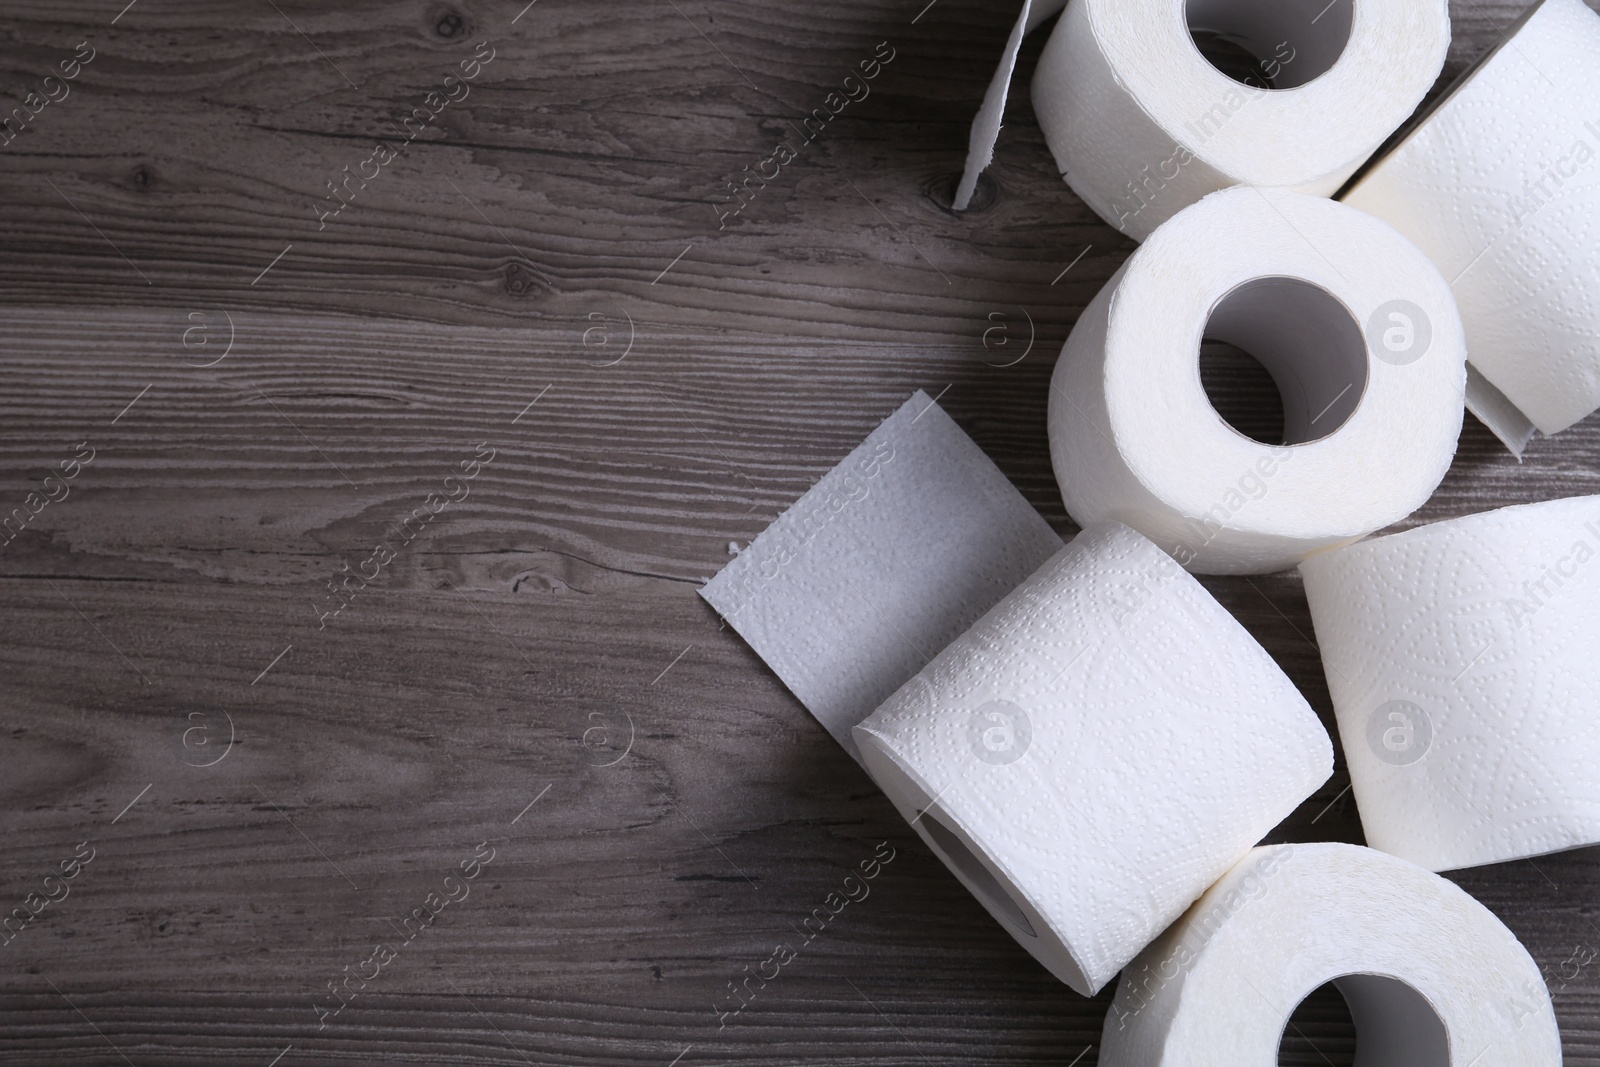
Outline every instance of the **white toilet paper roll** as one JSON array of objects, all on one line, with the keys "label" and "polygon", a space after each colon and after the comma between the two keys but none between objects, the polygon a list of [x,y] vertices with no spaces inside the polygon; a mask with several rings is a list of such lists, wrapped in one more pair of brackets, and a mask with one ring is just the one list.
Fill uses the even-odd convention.
[{"label": "white toilet paper roll", "polygon": [[1357,1030],[1356,1063],[1362,1067],[1558,1067],[1562,1048],[1553,1009],[1538,967],[1512,933],[1495,916],[1455,884],[1402,860],[1359,846],[1327,843],[1260,847],[1215,885],[1125,971],[1105,1024],[1099,1059],[1102,1067],[1272,1067],[1286,1023],[1302,998],[1332,980],[1344,996]]},{"label": "white toilet paper roll", "polygon": [[889,798],[982,903],[1045,967],[1079,993],[1092,994],[1331,774],[1331,739],[1302,697],[1265,651],[1195,580],[1161,550],[1129,528],[1110,522],[1087,529],[935,658],[853,731],[867,767]]},{"label": "white toilet paper roll", "polygon": [[[1442,68],[1450,37],[1447,0],[1148,0],[1072,0],[1038,61],[1032,91],[1034,107],[1052,152],[1068,183],[1097,213],[1126,234],[1141,240],[1172,215],[1213,191],[1241,184],[1331,195],[1416,108]],[[1232,79],[1201,54],[1199,44],[1229,44],[1247,54],[1254,85]]]},{"label": "white toilet paper roll", "polygon": [[[1562,430],[1600,406],[1600,210],[1600,18],[1579,0],[1543,0],[1430,114],[1347,193],[1345,202],[1386,220],[1417,243],[1452,281],[1466,325],[1469,357],[1492,390],[1477,385],[1469,395],[1473,410],[1518,453],[1534,427],[1547,434]],[[1495,389],[1518,408],[1527,421],[1493,413]]]},{"label": "white toilet paper roll", "polygon": [[1600,686],[1600,497],[1590,496],[1515,507],[1434,524],[1312,557],[1301,568],[1368,844],[1434,870],[1459,868],[1600,843],[1600,720],[1594,713]]},{"label": "white toilet paper roll", "polygon": [[[1464,345],[1460,320],[1446,281],[1416,248],[1384,223],[1330,200],[1280,191],[1240,188],[1217,193],[1180,213],[1135,252],[1078,319],[1054,371],[1048,428],[1054,468],[1068,511],[1082,525],[1108,518],[1123,522],[1155,541],[1193,571],[1204,573],[1262,573],[1289,568],[1313,551],[1348,542],[1404,517],[1426,500],[1450,466],[1463,415]],[[1201,337],[1230,342],[1248,351],[1270,371],[1284,400],[1286,445],[1271,446],[1248,439],[1224,422],[1207,398],[1197,369]]]}]

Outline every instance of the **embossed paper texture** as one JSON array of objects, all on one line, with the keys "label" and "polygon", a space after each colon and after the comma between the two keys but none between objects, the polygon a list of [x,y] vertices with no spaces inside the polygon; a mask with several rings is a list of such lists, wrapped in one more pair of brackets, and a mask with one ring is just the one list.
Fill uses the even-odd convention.
[{"label": "embossed paper texture", "polygon": [[[1305,700],[1268,654],[1205,589],[1153,543],[1121,524],[1105,523],[1085,531],[941,654],[857,729],[917,786],[896,791],[888,774],[877,778],[910,821],[926,806],[977,844],[1028,915],[1036,936],[1018,939],[1056,974],[1085,995],[1097,990],[1330,775],[1332,740]],[[1000,704],[1028,729],[1027,744],[1010,759],[985,758],[985,711]]]},{"label": "embossed paper texture", "polygon": [[[1346,195],[1345,202],[1384,219],[1418,244],[1452,281],[1467,332],[1469,358],[1478,371],[1544,434],[1563,430],[1600,406],[1600,108],[1600,18],[1579,0],[1547,0],[1435,112]],[[1480,416],[1501,423],[1487,408]]]},{"label": "embossed paper texture", "polygon": [[1369,844],[1438,871],[1473,866],[1600,842],[1600,497],[1589,496],[1513,507],[1426,526],[1314,557],[1301,568],[1364,830]]}]

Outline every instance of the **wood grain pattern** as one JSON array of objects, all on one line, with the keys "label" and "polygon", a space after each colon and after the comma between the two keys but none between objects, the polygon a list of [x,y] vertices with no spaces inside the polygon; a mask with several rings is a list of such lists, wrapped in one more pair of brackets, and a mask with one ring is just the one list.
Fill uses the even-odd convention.
[{"label": "wood grain pattern", "polygon": [[[245,3],[76,3],[6,11],[3,84],[29,85],[86,38],[97,51],[70,94],[1,154],[0,515],[84,441],[95,459],[0,552],[1,910],[19,905],[81,840],[97,849],[69,893],[0,951],[0,1062],[23,1064],[505,1064],[794,1064],[1093,1063],[1109,994],[1085,1001],[1050,979],[946,873],[851,762],[694,591],[916,387],[940,400],[1056,527],[1070,533],[1045,451],[1045,383],[1075,316],[1132,249],[1059,182],[1025,100],[1014,104],[978,210],[957,217],[944,204],[1010,11],[971,0],[905,4],[573,3]],[[1552,980],[1569,1065],[1600,1064],[1600,984],[1571,958],[1600,941],[1593,901],[1600,870],[1592,849],[1457,876],[1514,929]],[[1469,418],[1454,470],[1415,523],[1516,502],[1600,491],[1600,420],[1536,444],[1520,465]],[[712,199],[882,40],[897,50],[867,99],[844,114],[742,214],[720,230]],[[1297,580],[1206,579],[1332,722]],[[485,39],[497,50],[472,89],[319,231],[315,208],[334,179]],[[728,989],[882,841],[897,851],[879,879],[745,1009],[719,1024]],[[357,968],[481,841],[496,850],[482,877],[320,1030],[328,983]],[[360,563],[483,442],[495,457],[337,616],[326,619],[329,580]],[[1298,1014],[1284,1062],[1349,1063],[1353,1045],[1338,1002],[1322,994]],[[1342,769],[1275,837],[1361,840]],[[1459,3],[1448,79],[1491,42],[1519,4]],[[997,323],[1007,329],[1004,359],[983,343]]]}]

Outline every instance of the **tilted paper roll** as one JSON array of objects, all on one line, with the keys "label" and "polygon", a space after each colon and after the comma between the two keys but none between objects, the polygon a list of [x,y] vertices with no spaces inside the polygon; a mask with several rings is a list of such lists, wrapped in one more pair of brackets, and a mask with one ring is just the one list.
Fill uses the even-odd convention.
[{"label": "tilted paper roll", "polygon": [[1563,430],[1600,406],[1600,97],[1600,18],[1579,0],[1544,0],[1428,115],[1345,196],[1345,202],[1385,219],[1419,245],[1451,281],[1462,309],[1471,364],[1482,376],[1467,395],[1471,408],[1519,454],[1535,428],[1547,434]]},{"label": "tilted paper roll", "polygon": [[[1138,530],[1199,573],[1263,573],[1290,568],[1314,551],[1343,544],[1397,521],[1424,503],[1449,468],[1463,417],[1464,343],[1459,315],[1445,279],[1411,243],[1380,221],[1334,201],[1281,191],[1239,188],[1216,193],[1176,216],[1137,250],[1078,318],[1053,375],[1049,414],[1051,457],[1068,512],[1081,524],[1114,519]],[[1273,375],[1284,401],[1286,446],[1267,445],[1248,439],[1224,422],[1206,397],[1197,366],[1202,336],[1232,343],[1248,351]]]},{"label": "tilted paper roll", "polygon": [[1447,870],[1600,843],[1600,500],[1592,496],[1515,507],[1438,523],[1313,557],[1300,566],[1368,844],[1434,870]]},{"label": "tilted paper roll", "polygon": [[999,922],[1051,972],[1081,994],[1096,991],[1331,774],[1331,740],[1303,698],[1266,652],[1202,586],[1152,543],[1122,525],[1102,523],[1083,532],[929,663],[854,731],[865,764],[891,801]]},{"label": "tilted paper roll", "polygon": [[[1450,37],[1447,0],[1351,0],[1330,6],[1326,0],[1071,0],[1046,46],[1034,77],[1031,97],[1047,142],[1068,184],[1105,220],[1136,239],[1143,239],[1167,218],[1213,191],[1242,184],[1332,195],[1416,108],[1442,68]],[[1026,3],[973,129],[968,165],[955,203],[963,209],[992,150],[1021,36],[1061,6],[1060,0]],[[1239,51],[1247,84],[1225,74],[1200,52],[1200,43]]]},{"label": "tilted paper roll", "polygon": [[1102,1067],[1273,1067],[1286,1023],[1301,999],[1332,980],[1346,998],[1357,1033],[1356,1063],[1362,1067],[1558,1067],[1562,1048],[1551,1002],[1537,966],[1515,937],[1494,915],[1453,883],[1402,860],[1358,845],[1324,843],[1259,847],[1204,895],[1125,971],[1104,1027],[1099,1060]]}]

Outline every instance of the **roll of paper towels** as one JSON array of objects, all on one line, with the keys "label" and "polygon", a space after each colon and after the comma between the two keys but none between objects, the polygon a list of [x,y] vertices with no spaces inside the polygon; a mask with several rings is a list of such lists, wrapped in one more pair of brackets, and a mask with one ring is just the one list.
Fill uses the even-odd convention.
[{"label": "roll of paper towels", "polygon": [[1368,844],[1437,871],[1521,858],[1600,842],[1600,544],[1600,497],[1590,496],[1513,507],[1422,527],[1313,557],[1300,566]]},{"label": "roll of paper towels", "polygon": [[1483,378],[1468,394],[1473,410],[1518,453],[1536,428],[1547,434],[1563,430],[1600,406],[1600,193],[1600,18],[1579,0],[1545,0],[1534,6],[1473,71],[1345,196],[1345,202],[1386,220],[1419,245],[1452,281],[1465,321],[1470,361]]},{"label": "roll of paper towels", "polygon": [[[1032,85],[1033,105],[1052,153],[1069,186],[1104,219],[1138,241],[1175,213],[1214,191],[1237,185],[1285,188],[1331,196],[1414,110],[1441,71],[1451,37],[1447,0],[1355,0],[1329,5],[1328,0],[1071,0],[1042,52]],[[973,130],[972,158],[987,163],[1005,96],[992,87]],[[1215,56],[1220,48],[1241,53],[1240,82],[1201,53],[1202,44]],[[1017,46],[1009,41],[1001,72],[1008,81]],[[1026,8],[1012,39],[1041,17]]]},{"label": "roll of paper towels", "polygon": [[1335,982],[1347,1002],[1357,1033],[1356,1063],[1362,1067],[1558,1067],[1562,1049],[1553,1009],[1539,969],[1517,939],[1492,913],[1451,882],[1395,857],[1354,845],[1324,843],[1259,847],[1214,886],[1125,971],[1104,1027],[1099,1061],[1102,1067],[1273,1067],[1286,1023],[1301,1000],[1326,982]]},{"label": "roll of paper towels", "polygon": [[1051,972],[1079,993],[1094,993],[1331,774],[1331,739],[1296,688],[1241,625],[1163,551],[1125,526],[1109,522],[1088,528],[938,655],[854,730],[865,764],[890,800],[996,919]]},{"label": "roll of paper towels", "polygon": [[[1282,191],[1239,188],[1213,194],[1174,217],[1139,248],[1080,315],[1053,373],[1048,430],[1054,469],[1068,511],[1080,525],[1115,519],[1140,531],[1199,573],[1266,573],[1291,567],[1313,552],[1348,542],[1399,520],[1426,501],[1450,465],[1463,416],[1464,342],[1460,318],[1446,280],[1410,242],[1380,221],[1331,200]],[[1284,400],[1285,445],[1261,444],[1238,433],[1212,408],[1201,382],[1197,360],[1202,337],[1229,342],[1251,353],[1272,375]]]}]

